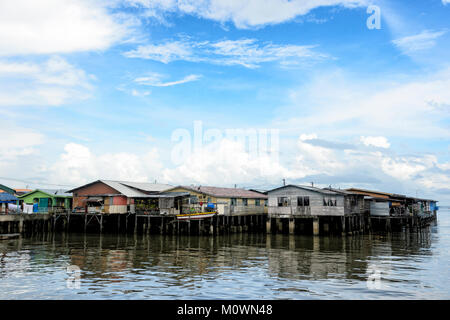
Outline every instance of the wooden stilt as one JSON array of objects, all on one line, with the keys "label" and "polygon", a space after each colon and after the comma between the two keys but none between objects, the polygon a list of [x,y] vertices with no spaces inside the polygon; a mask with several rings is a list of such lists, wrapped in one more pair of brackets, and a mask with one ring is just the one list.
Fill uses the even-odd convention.
[{"label": "wooden stilt", "polygon": [[273,220],[269,217],[266,222],[266,233],[270,234],[271,232],[271,220]]},{"label": "wooden stilt", "polygon": [[316,218],[313,218],[313,234],[314,236],[318,236],[319,235],[320,225],[319,226],[320,221],[318,217],[314,217]]},{"label": "wooden stilt", "polygon": [[295,232],[295,219],[291,218],[290,220],[289,218],[289,234],[294,234]]},{"label": "wooden stilt", "polygon": [[346,233],[346,223],[345,219],[346,220],[345,216],[344,216],[340,218],[341,220],[341,225],[342,235],[345,235]]}]

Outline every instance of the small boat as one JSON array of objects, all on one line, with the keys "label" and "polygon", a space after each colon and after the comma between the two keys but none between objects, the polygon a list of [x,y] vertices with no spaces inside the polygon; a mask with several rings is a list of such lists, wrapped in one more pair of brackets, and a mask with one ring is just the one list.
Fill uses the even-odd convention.
[{"label": "small boat", "polygon": [[19,238],[20,236],[19,232],[14,234],[0,234],[0,240],[5,240]]},{"label": "small boat", "polygon": [[195,220],[211,218],[217,214],[217,212],[198,212],[196,213],[182,214],[176,215],[178,221],[179,220]]}]

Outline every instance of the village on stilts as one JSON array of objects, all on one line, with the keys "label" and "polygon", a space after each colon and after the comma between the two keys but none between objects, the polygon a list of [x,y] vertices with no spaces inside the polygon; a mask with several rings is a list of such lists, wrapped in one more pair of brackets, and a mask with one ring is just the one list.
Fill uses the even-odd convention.
[{"label": "village on stilts", "polygon": [[173,186],[165,184],[103,180],[99,180],[70,190],[28,189],[14,189],[0,184],[0,234],[6,239],[23,234],[32,234],[42,232],[101,232],[186,235],[216,235],[242,232],[261,233],[300,234],[318,236],[325,235],[348,236],[359,234],[402,232],[418,230],[436,220],[438,208],[436,200],[426,199],[397,194],[354,188],[343,189],[315,187],[313,183],[309,185],[286,185],[270,190],[260,190],[203,186]]}]

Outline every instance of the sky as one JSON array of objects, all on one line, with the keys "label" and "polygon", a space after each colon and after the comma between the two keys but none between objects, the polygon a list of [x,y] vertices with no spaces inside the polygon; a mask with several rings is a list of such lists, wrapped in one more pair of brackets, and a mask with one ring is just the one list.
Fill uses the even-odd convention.
[{"label": "sky", "polygon": [[443,205],[450,205],[450,0],[411,0],[405,1],[369,0],[197,0],[76,0],[0,1],[0,132],[3,142],[0,149],[0,183],[17,188],[69,188],[100,179],[159,182],[177,185],[201,185],[269,189],[288,183],[340,188],[355,187],[436,199]]}]

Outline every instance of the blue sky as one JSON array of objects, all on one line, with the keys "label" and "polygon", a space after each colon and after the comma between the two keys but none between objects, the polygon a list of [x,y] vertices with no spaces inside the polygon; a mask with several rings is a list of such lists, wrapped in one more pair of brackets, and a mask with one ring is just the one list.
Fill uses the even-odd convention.
[{"label": "blue sky", "polygon": [[[0,2],[0,132],[5,142],[0,151],[0,183],[20,187],[74,186],[101,178],[172,183],[269,188],[279,186],[284,178],[289,183],[361,187],[436,198],[443,204],[450,204],[450,24],[450,4],[447,0],[405,1],[328,0],[203,1],[149,0],[47,0],[31,1]],[[279,130],[277,158],[260,153],[255,157],[249,153],[248,145],[225,136],[229,129]],[[202,136],[204,148],[194,150],[194,121],[201,121],[203,132],[221,132],[221,138],[209,144]],[[190,134],[192,139],[182,145],[192,151],[176,163],[172,152],[181,145],[172,138],[178,128]],[[372,4],[380,9],[381,29],[369,29],[366,22],[373,12],[367,10]]]}]

